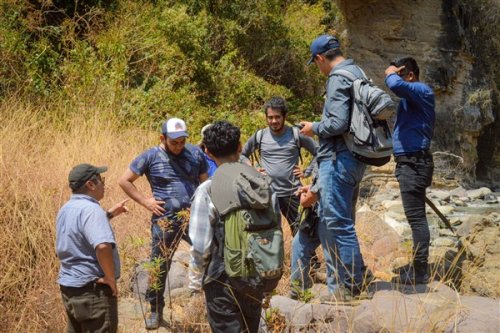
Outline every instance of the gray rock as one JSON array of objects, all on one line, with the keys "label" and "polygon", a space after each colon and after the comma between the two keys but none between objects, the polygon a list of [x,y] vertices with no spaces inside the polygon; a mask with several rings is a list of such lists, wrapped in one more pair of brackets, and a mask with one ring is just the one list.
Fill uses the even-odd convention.
[{"label": "gray rock", "polygon": [[488,188],[486,187],[480,187],[482,188],[467,191],[467,196],[472,199],[480,199],[484,198],[484,196],[489,194],[493,192]]},{"label": "gray rock", "polygon": [[[165,296],[167,296],[169,291],[172,291],[179,288],[183,288],[187,287],[189,283],[188,274],[188,267],[189,253],[185,251],[178,251],[174,255],[170,270],[166,281],[168,286],[165,290]],[[135,295],[145,296],[149,283],[149,274],[143,265],[148,262],[143,262],[135,267],[135,278],[133,279],[131,288]]]},{"label": "gray rock", "polygon": [[469,215],[461,218],[462,223],[456,230],[456,232],[460,237],[464,237],[468,236],[471,231],[474,227],[476,225],[482,222],[484,218],[483,216],[479,215]]},{"label": "gray rock", "polygon": [[408,223],[404,222],[400,222],[395,219],[389,214],[385,213],[387,214],[384,214],[384,222],[392,228],[401,237],[405,239],[407,239],[412,236],[411,235],[411,229]]},{"label": "gray rock", "polygon": [[[446,206],[436,205],[436,208],[444,215],[448,215],[453,212],[455,208],[452,206]],[[436,214],[432,208],[428,207],[426,209],[426,213],[429,214]]]},{"label": "gray rock", "polygon": [[335,322],[336,327],[342,331],[345,331],[348,326],[348,322],[347,318],[350,316],[352,309],[350,306],[346,306],[338,305],[334,306],[325,304],[316,303],[304,303],[290,299],[289,298],[277,295],[271,299],[271,308],[278,309],[280,313],[285,317],[289,327],[293,327],[293,330],[300,330],[314,327],[318,330],[318,324],[321,325],[328,323]]},{"label": "gray rock", "polygon": [[496,204],[498,203],[498,199],[495,195],[489,194],[484,196],[484,200],[486,204]]},{"label": "gray rock", "polygon": [[450,324],[445,331],[450,332],[464,333],[468,332],[495,333],[500,332],[500,323],[498,310],[500,306],[500,301],[488,298],[476,296],[462,296],[460,299],[460,311],[458,316],[460,321]]},{"label": "gray rock", "polygon": [[435,198],[441,201],[449,201],[451,194],[450,196],[450,192],[439,190],[432,190],[429,194],[429,195],[431,198]]},{"label": "gray rock", "polygon": [[440,237],[431,242],[434,247],[451,247],[455,246],[456,242],[455,240],[450,238],[444,237]]},{"label": "gray rock", "polygon": [[454,237],[455,235],[451,230],[447,229],[439,229],[438,233],[440,237],[441,236]]},{"label": "gray rock", "polygon": [[449,192],[450,195],[454,197],[466,197],[467,195],[467,191],[462,187],[457,187]]},{"label": "gray rock", "polygon": [[402,204],[403,203],[399,200],[384,200],[382,203],[382,205],[386,210],[397,213],[402,214],[404,214],[404,210]]},{"label": "gray rock", "polygon": [[455,206],[460,207],[465,207],[467,206],[465,202],[463,200],[457,199],[453,199],[452,202]]}]

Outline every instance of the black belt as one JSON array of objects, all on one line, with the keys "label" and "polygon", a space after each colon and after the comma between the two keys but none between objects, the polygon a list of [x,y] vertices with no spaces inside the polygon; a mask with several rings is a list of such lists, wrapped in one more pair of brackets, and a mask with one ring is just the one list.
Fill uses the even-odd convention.
[{"label": "black belt", "polygon": [[97,283],[96,281],[93,281],[81,287],[72,287],[64,286],[60,285],[60,290],[65,293],[79,293],[91,291],[102,290],[111,290],[111,288],[106,284]]},{"label": "black belt", "polygon": [[432,159],[432,153],[428,150],[425,150],[421,151],[406,153],[402,155],[395,156],[395,159],[396,163],[415,163],[419,161],[420,160],[425,160]]}]

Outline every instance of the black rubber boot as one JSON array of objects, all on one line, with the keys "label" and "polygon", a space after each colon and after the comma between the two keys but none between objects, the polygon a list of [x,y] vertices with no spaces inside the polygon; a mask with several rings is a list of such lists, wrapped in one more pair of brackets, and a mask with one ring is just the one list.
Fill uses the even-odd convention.
[{"label": "black rubber boot", "polygon": [[427,270],[427,263],[413,263],[415,264],[407,269],[400,271],[400,275],[398,281],[393,281],[400,283],[408,285],[427,284],[429,281],[429,276]]}]

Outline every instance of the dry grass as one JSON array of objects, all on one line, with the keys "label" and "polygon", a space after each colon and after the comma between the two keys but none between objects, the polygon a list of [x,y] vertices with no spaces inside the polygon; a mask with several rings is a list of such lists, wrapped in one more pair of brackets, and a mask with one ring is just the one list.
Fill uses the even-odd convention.
[{"label": "dry grass", "polygon": [[[71,194],[67,184],[67,175],[72,166],[84,162],[100,165],[107,165],[105,198],[100,202],[105,208],[126,197],[117,184],[118,179],[135,156],[147,148],[158,143],[157,133],[133,129],[124,129],[112,119],[112,111],[92,106],[83,107],[76,112],[62,107],[49,111],[12,99],[0,103],[0,189],[0,247],[2,254],[0,261],[0,330],[8,332],[59,332],[64,330],[65,316],[57,283],[59,264],[55,254],[55,218],[60,207],[67,201]],[[149,214],[137,204],[129,201],[130,213],[112,220],[119,247],[122,264],[122,277],[119,284],[121,296],[128,296],[134,266],[149,255],[150,233]],[[290,264],[291,237],[288,225],[284,219],[286,267]],[[276,292],[284,295],[288,294],[290,273],[288,268]],[[144,177],[138,180],[138,186],[145,191],[149,191],[149,187]],[[50,116],[56,114],[63,115],[73,114],[63,119]],[[193,318],[188,318],[186,324],[198,322]]]},{"label": "dry grass", "polygon": [[[117,184],[118,179],[134,157],[148,147],[158,143],[157,133],[124,128],[114,120],[112,110],[89,106],[83,107],[76,112],[60,106],[52,112],[13,100],[4,100],[0,105],[0,227],[2,231],[0,238],[0,314],[0,331],[11,332],[63,332],[66,320],[56,282],[59,264],[54,252],[55,230],[55,219],[58,209],[68,200],[70,193],[67,183],[67,175],[72,166],[84,162],[100,165],[106,165],[110,168],[106,174],[106,194],[101,204],[105,208],[126,197]],[[149,255],[149,214],[137,204],[129,202],[130,213],[112,220],[122,259],[122,277],[118,286],[122,296],[131,296],[129,289],[134,266]],[[179,308],[178,312],[186,314],[182,327],[186,330],[203,331],[207,329],[204,312],[195,310],[203,307],[203,297],[198,302]],[[285,273],[277,289],[278,294],[287,295],[290,289],[290,263],[291,235],[287,222],[283,220],[285,239]],[[138,180],[138,186],[144,191],[149,191],[149,187],[144,177]],[[446,273],[440,272],[441,281],[451,279]],[[62,115],[71,114],[59,119],[54,114]],[[321,262],[323,254],[318,252]]]},{"label": "dry grass", "polygon": [[[84,162],[108,166],[106,195],[101,204],[106,207],[126,197],[117,184],[117,179],[136,155],[145,148],[155,143],[156,135],[136,130],[119,130],[119,126],[112,121],[108,110],[83,109],[66,121],[51,118],[46,110],[23,104],[16,100],[5,100],[0,105],[0,227],[2,231],[0,238],[1,255],[0,260],[0,326],[3,332],[57,332],[63,330],[65,318],[57,285],[58,263],[54,250],[55,232],[55,219],[58,209],[70,196],[67,180],[67,175],[72,166]],[[131,213],[112,222],[120,247],[123,266],[122,277],[120,285],[122,292],[126,291],[133,263],[146,256],[149,242],[149,215],[138,205],[130,203]],[[71,112],[62,107],[58,110],[51,110],[50,114],[63,114]],[[140,186],[146,189],[146,184],[141,179]],[[92,113],[92,117],[84,116]]]}]

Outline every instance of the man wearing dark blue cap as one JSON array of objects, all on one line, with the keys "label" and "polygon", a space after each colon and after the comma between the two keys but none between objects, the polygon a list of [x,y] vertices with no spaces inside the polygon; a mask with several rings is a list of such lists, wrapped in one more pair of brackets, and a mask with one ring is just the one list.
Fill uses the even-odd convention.
[{"label": "man wearing dark blue cap", "polygon": [[[146,321],[146,329],[157,329],[161,323],[165,303],[164,296],[166,279],[174,252],[182,238],[190,242],[185,231],[187,225],[178,213],[190,207],[191,199],[198,185],[208,178],[207,172],[208,168],[207,163],[200,148],[185,142],[188,135],[185,122],[177,118],[171,118],[163,124],[160,139],[160,145],[149,149],[141,154],[130,164],[129,168],[120,179],[119,183],[123,190],[133,199],[152,213],[151,222],[152,247],[151,262],[161,262],[160,273],[158,280],[160,288],[149,288],[146,294],[147,299],[151,305],[151,315]],[[151,186],[152,197],[143,193],[133,184],[137,179],[145,174]]]},{"label": "man wearing dark blue cap", "polygon": [[344,58],[337,38],[329,35],[322,35],[315,39],[310,45],[311,57],[308,64],[315,63],[320,71],[327,77],[326,94],[321,121],[317,122],[301,122],[303,127],[300,133],[311,136],[316,134],[319,138],[319,150],[317,154],[317,158],[319,165],[320,203],[320,222],[318,229],[323,250],[328,251],[330,255],[324,256],[330,261],[331,267],[337,268],[337,276],[333,279],[329,279],[328,287],[333,299],[340,300],[345,300],[360,294],[363,286],[362,268],[364,265],[354,225],[354,211],[358,188],[365,170],[365,165],[357,160],[348,149],[342,136],[348,129],[351,106],[351,93],[352,81],[334,72],[338,69],[343,69],[352,73],[357,77],[363,77],[362,72],[358,66],[354,64],[353,60]]}]

